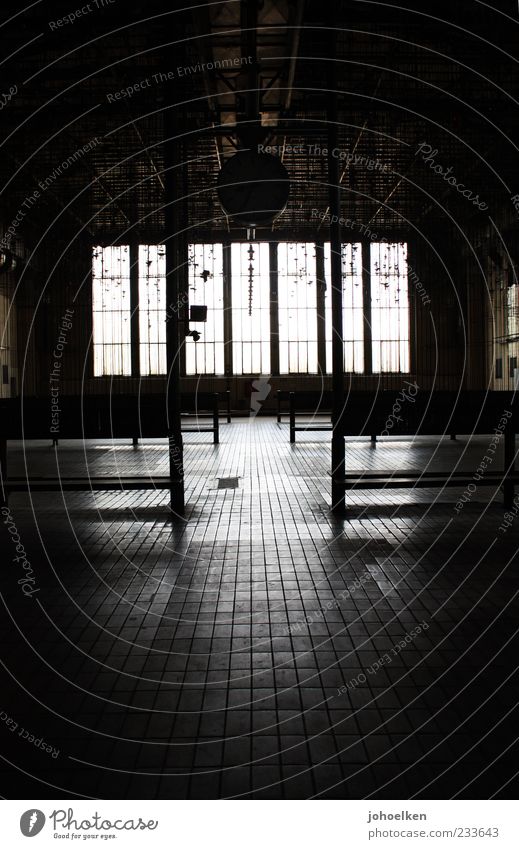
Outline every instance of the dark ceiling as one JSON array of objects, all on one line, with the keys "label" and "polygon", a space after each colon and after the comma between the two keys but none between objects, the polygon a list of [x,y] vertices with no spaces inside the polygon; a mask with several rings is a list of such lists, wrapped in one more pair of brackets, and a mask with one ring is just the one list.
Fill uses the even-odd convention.
[{"label": "dark ceiling", "polygon": [[[193,238],[218,234],[245,235],[226,219],[214,194],[220,164],[242,144],[276,145],[291,178],[290,204],[272,227],[276,233],[315,233],[315,210],[324,215],[328,206],[327,157],[319,151],[327,145],[331,91],[337,91],[342,215],[379,233],[422,228],[425,222],[448,227],[451,219],[468,224],[483,213],[431,168],[440,165],[489,207],[485,215],[496,215],[518,189],[517,168],[519,74],[517,2],[501,2],[498,9],[478,0],[389,4],[372,0],[279,0],[188,3],[182,12],[170,3],[91,0],[74,22],[56,23],[77,10],[72,3],[39,1],[23,12],[16,3],[2,3],[2,88],[5,104],[1,110],[3,223],[5,229],[41,182],[46,186],[25,216],[19,231],[29,243],[35,243],[51,220],[55,234],[84,234],[89,240],[104,241],[134,237],[158,241],[164,237],[164,137],[171,132],[183,143],[177,148],[188,168],[178,170],[178,193],[188,193],[187,226]],[[428,163],[416,150],[437,151]]]}]

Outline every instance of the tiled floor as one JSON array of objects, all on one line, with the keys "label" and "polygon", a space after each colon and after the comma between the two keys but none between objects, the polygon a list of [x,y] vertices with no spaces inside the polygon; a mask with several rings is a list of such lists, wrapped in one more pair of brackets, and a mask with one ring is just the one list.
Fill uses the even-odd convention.
[{"label": "tiled floor", "polygon": [[[10,534],[18,531],[38,592],[26,598],[17,580],[24,575],[6,524],[2,524],[2,576],[0,739],[3,761],[1,794],[8,798],[219,798],[342,798],[479,797],[517,795],[517,642],[519,573],[516,556],[519,521],[505,532],[498,530],[504,516],[499,496],[480,486],[457,515],[458,490],[353,492],[348,519],[340,521],[329,513],[329,433],[299,434],[296,445],[288,445],[287,426],[257,418],[222,426],[219,447],[203,434],[186,436],[187,521],[172,523],[165,491],[15,495],[10,501]],[[92,474],[167,473],[165,445],[61,444],[57,454],[46,444],[32,443],[26,460],[19,445],[10,445],[11,473],[23,473],[24,463],[36,474],[79,474],[87,463]],[[368,443],[348,440],[348,468],[475,469],[487,447],[482,437],[468,445],[466,440]],[[237,488],[219,488],[219,478],[239,478]]]}]

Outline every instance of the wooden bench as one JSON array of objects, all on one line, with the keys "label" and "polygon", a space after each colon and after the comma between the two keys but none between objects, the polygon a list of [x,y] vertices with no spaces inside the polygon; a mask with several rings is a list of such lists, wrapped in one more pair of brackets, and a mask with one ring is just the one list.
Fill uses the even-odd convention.
[{"label": "wooden bench", "polygon": [[59,491],[114,491],[144,490],[155,489],[160,490],[171,489],[171,480],[169,476],[156,476],[152,477],[130,476],[54,477],[41,477],[27,478],[19,477],[8,478],[4,488],[7,494],[27,491],[36,492]]},{"label": "wooden bench", "polygon": [[[278,423],[282,421],[281,401],[287,398],[289,403],[289,440],[291,444],[296,443],[296,431],[313,432],[332,432],[331,417],[329,422],[313,419],[309,421],[301,421],[296,417],[302,412],[310,412],[316,415],[321,415],[325,412],[331,415],[333,393],[327,390],[319,391],[298,391],[278,390]],[[372,443],[376,443],[376,434],[370,434]]]},{"label": "wooden bench", "polygon": [[[373,474],[367,474],[360,471],[346,474],[344,480],[345,490],[391,488],[413,488],[456,487],[467,486],[474,482],[474,475],[467,472],[438,471],[433,473],[421,472],[417,470],[410,470],[402,473],[383,471]],[[503,473],[485,475],[485,485],[494,486],[501,486],[503,482]],[[515,483],[519,483],[519,473],[515,472],[508,478]]]},{"label": "wooden bench", "polygon": [[[514,392],[489,392],[464,390],[459,392],[437,391],[418,391],[415,397],[400,402],[396,417],[391,418],[399,393],[385,391],[377,393],[350,393],[345,400],[332,432],[332,509],[341,514],[345,509],[345,494],[347,490],[378,488],[447,487],[490,486],[502,488],[504,495],[504,502],[507,507],[513,505],[515,486],[519,481],[519,476],[515,471],[515,438],[519,423],[518,406]],[[477,479],[476,472],[456,472],[448,471],[424,472],[417,470],[354,472],[346,472],[346,452],[345,437],[353,435],[370,435],[375,433],[402,436],[440,436],[456,434],[492,435],[487,451],[491,451],[491,459]],[[500,471],[494,467],[493,454],[501,442],[504,447],[504,464]]]},{"label": "wooden bench", "polygon": [[[59,415],[54,425],[51,416],[51,398],[4,399],[0,401],[0,473],[4,493],[33,489],[37,490],[82,489],[161,488],[151,479],[135,477],[126,479],[118,478],[56,478],[12,479],[8,477],[7,440],[34,440],[49,439],[56,443],[60,439],[132,439],[136,445],[138,438],[168,438],[168,422],[166,401],[163,395],[126,396],[113,394],[109,396],[59,396]],[[222,397],[217,393],[196,393],[181,396],[182,416],[211,419],[207,426],[189,425],[182,427],[182,433],[213,433],[213,444],[219,444],[219,403]],[[169,487],[171,481],[169,477],[163,479],[164,488]],[[227,415],[231,411],[227,401]]]},{"label": "wooden bench", "polygon": [[298,430],[307,431],[332,431],[331,422],[323,422],[316,419],[306,422],[298,421],[295,416],[301,412],[317,414],[330,413],[331,409],[331,394],[328,390],[318,391],[307,391],[277,390],[277,422],[282,423],[283,412],[282,407],[282,401],[288,401],[289,430],[290,444],[296,441],[295,435]]},{"label": "wooden bench", "polygon": [[[289,415],[289,421],[293,410],[295,414],[301,412],[308,413],[331,414],[332,402],[332,393],[328,390],[294,390],[285,389],[276,391],[277,409],[277,422],[282,423],[283,415]],[[283,410],[283,402],[287,403],[288,409]]]}]

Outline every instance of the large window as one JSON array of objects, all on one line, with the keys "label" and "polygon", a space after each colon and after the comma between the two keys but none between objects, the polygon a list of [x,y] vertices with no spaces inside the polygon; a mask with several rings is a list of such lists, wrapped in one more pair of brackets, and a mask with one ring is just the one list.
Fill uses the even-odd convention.
[{"label": "large window", "polygon": [[202,374],[224,375],[224,324],[223,281],[223,244],[197,244],[189,246],[189,305],[207,305],[207,322],[199,326],[191,322],[190,327],[201,332],[201,341],[195,342],[188,336],[186,340],[186,371],[187,375]]},{"label": "large window", "polygon": [[519,284],[514,284],[509,286],[507,292],[507,327],[506,332],[508,337],[519,337]]},{"label": "large window", "polygon": [[[362,256],[362,245],[358,243],[347,243],[342,245],[341,257],[343,290],[343,328],[344,350],[344,370],[347,372],[364,373],[364,321]],[[326,325],[326,369],[329,374],[332,370],[332,330],[331,291],[331,254],[330,243],[326,243],[324,247],[325,276],[326,284],[325,303]]]},{"label": "large window", "polygon": [[374,372],[409,372],[409,314],[407,260],[407,245],[402,243],[373,243],[371,247],[371,324],[372,346],[372,367]]},{"label": "large window", "polygon": [[281,374],[294,373],[316,373],[318,369],[317,324],[317,294],[315,244],[310,243],[279,243],[278,248],[278,295],[279,317],[279,362]]},{"label": "large window", "polygon": [[140,245],[138,254],[139,272],[139,333],[140,373],[144,376],[164,374],[167,370],[166,359],[166,278],[165,245]]},{"label": "large window", "polygon": [[[315,374],[319,371],[318,354],[320,344],[326,352],[326,372],[332,371],[331,244],[324,244],[325,292],[318,286],[316,244],[300,242],[282,242],[275,247],[264,241],[230,245],[230,278],[225,280],[223,244],[190,244],[188,254],[188,294],[179,297],[181,333],[187,328],[188,306],[207,306],[207,322],[189,322],[189,328],[202,334],[198,343],[186,336],[185,349],[185,374],[190,375],[224,375],[227,357],[235,375],[266,375],[271,371],[271,352],[277,346],[280,374]],[[166,345],[166,253],[164,245],[141,245],[137,248],[126,246],[94,247],[93,252],[93,331],[94,375],[165,375],[167,368]],[[343,243],[341,253],[343,301],[344,371],[351,373],[408,373],[410,366],[410,341],[407,255],[406,243]],[[510,287],[508,309],[509,332],[518,333],[518,287]],[[277,283],[277,326],[271,327],[271,284]],[[277,281],[271,275],[276,274],[273,251],[277,249]],[[230,311],[230,322],[224,321],[226,309]]]},{"label": "large window", "polygon": [[270,374],[270,276],[269,247],[268,243],[234,243],[231,248],[232,306],[232,344],[233,370],[235,374]]},{"label": "large window", "polygon": [[[364,373],[366,369],[365,362],[365,344],[371,347],[371,367],[373,373],[396,372],[407,373],[410,367],[407,247],[406,243],[394,243],[380,242],[364,246],[360,243],[342,245],[343,314],[344,368],[345,372]],[[326,361],[328,374],[332,369],[332,336],[330,246],[328,242],[325,246],[326,312]],[[371,280],[368,302],[364,300],[363,263],[366,276]],[[364,339],[366,326],[370,335]]]},{"label": "large window", "polygon": [[131,375],[131,308],[130,285],[130,255],[128,246],[118,246],[102,247],[98,246],[93,248],[93,342],[94,364],[93,368],[95,376],[112,375]]}]

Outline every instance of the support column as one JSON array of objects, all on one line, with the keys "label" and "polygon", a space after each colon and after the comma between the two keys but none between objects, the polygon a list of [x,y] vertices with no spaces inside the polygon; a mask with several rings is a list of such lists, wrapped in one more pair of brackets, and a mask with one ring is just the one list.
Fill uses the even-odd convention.
[{"label": "support column", "polygon": [[371,315],[371,264],[370,241],[363,241],[361,249],[362,251],[362,275],[363,297],[363,320],[364,342],[364,375],[370,375],[373,373],[372,356],[372,338]]},{"label": "support column", "polygon": [[224,366],[225,374],[229,381],[233,373],[232,331],[232,292],[231,269],[231,243],[223,243],[223,293],[224,315]]},{"label": "support column", "polygon": [[[164,150],[165,182],[165,235],[164,242],[166,250],[166,303],[176,305],[180,303],[180,295],[183,290],[181,275],[187,271],[187,240],[183,231],[187,222],[186,211],[186,202],[178,188],[182,186],[182,146],[175,140],[176,126],[185,127],[180,119],[179,110],[173,111],[171,86],[165,86],[164,128],[165,132]],[[170,482],[170,507],[177,516],[184,516],[184,496],[183,445],[181,430],[180,371],[180,347],[178,306],[168,311],[166,326],[167,380],[166,400]]]},{"label": "support column", "polygon": [[345,492],[344,488],[345,468],[345,444],[342,429],[342,421],[344,401],[344,363],[342,257],[340,216],[341,218],[339,161],[337,157],[332,156],[332,151],[339,148],[337,120],[338,122],[337,95],[335,88],[335,64],[332,51],[332,60],[330,64],[330,95],[328,111],[328,170],[330,222],[331,264],[332,340],[332,362],[333,366],[332,383],[332,445],[331,449],[332,469],[332,511],[342,515],[345,511]]},{"label": "support column", "polygon": [[278,298],[278,251],[276,242],[269,242],[269,266],[270,288],[270,342],[271,364],[271,374],[279,376],[279,321]]},{"label": "support column", "polygon": [[[139,251],[137,242],[132,241],[129,248],[130,254],[130,302],[131,316],[130,320],[131,324],[131,372],[132,378],[139,378],[140,374],[140,338],[139,315],[139,272],[138,255]],[[138,433],[134,432],[132,439],[133,448],[138,446]]]},{"label": "support column", "polygon": [[7,439],[4,437],[0,437],[0,485],[1,483],[0,492],[0,506],[7,506],[8,501],[7,488],[8,471],[7,468]]},{"label": "support column", "polygon": [[139,316],[139,277],[138,254],[138,243],[132,242],[129,249],[130,253],[130,294],[131,324],[131,371],[132,377],[138,378],[140,373],[140,339]]},{"label": "support column", "polygon": [[316,257],[316,291],[317,313],[317,341],[318,365],[321,371],[322,375],[326,375],[326,315],[325,317],[326,306],[325,298],[326,288],[324,254],[324,243],[321,241],[315,243]]},{"label": "support column", "polygon": [[[371,304],[371,242],[368,240],[363,240],[361,245],[362,257],[362,277],[363,299],[363,339],[364,367],[364,375],[373,375],[373,357],[371,317],[372,313]],[[372,433],[370,437],[372,447],[376,447],[377,441],[377,435]]]}]

